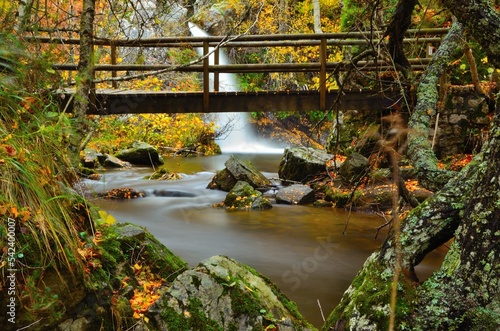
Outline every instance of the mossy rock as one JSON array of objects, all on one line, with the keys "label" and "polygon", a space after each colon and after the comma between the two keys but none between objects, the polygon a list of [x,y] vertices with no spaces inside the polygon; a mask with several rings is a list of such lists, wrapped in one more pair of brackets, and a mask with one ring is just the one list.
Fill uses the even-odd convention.
[{"label": "mossy rock", "polygon": [[272,182],[263,175],[250,161],[241,159],[233,155],[232,154],[225,163],[226,168],[218,172],[217,173],[207,187],[211,189],[220,189],[224,191],[230,191],[238,181],[245,181],[254,188],[266,188],[272,186]]},{"label": "mossy rock", "polygon": [[317,191],[323,195],[325,201],[334,203],[336,207],[340,208],[344,208],[349,203],[355,206],[359,205],[363,196],[363,193],[357,189],[354,193],[348,190],[342,190],[331,186],[326,184],[318,188]]},{"label": "mossy rock", "polygon": [[121,251],[125,254],[129,255],[140,252],[140,258],[144,261],[149,261],[153,272],[167,280],[173,280],[180,271],[187,268],[187,263],[173,253],[161,243],[147,230],[139,226],[128,223],[116,225],[117,240],[120,244]]},{"label": "mossy rock", "polygon": [[180,330],[263,330],[272,323],[280,330],[315,330],[299,313],[295,304],[287,298],[273,283],[253,269],[227,257],[221,256],[215,256],[202,262],[195,268],[182,273],[149,309],[146,315],[157,329]]},{"label": "mossy rock", "polygon": [[369,166],[369,162],[367,158],[362,155],[358,153],[352,153],[339,168],[339,173],[343,181],[346,183],[354,185],[360,180],[368,174]]},{"label": "mossy rock", "polygon": [[128,162],[135,165],[159,165],[164,163],[163,159],[159,154],[157,149],[150,145],[146,143],[142,142],[134,142],[130,148],[119,151],[114,156],[121,160]]},{"label": "mossy rock", "polygon": [[253,210],[263,210],[272,208],[270,201],[266,198],[262,196],[262,193],[254,189],[251,185],[244,181],[238,181],[227,195],[224,201],[224,206],[229,209],[246,210],[252,209]]},{"label": "mossy rock", "polygon": [[287,181],[285,180],[300,182],[304,183],[311,179],[316,175],[326,172],[326,163],[334,157],[321,150],[303,147],[298,148],[286,148],[279,165],[278,174],[281,179]]},{"label": "mossy rock", "polygon": [[[92,259],[95,266],[87,265],[89,269],[87,285],[77,287],[85,289],[86,295],[77,307],[77,310],[67,311],[66,316],[57,324],[61,327],[68,326],[87,325],[87,330],[95,330],[99,329],[110,330],[116,329],[117,322],[124,329],[130,329],[137,324],[137,319],[133,316],[134,312],[129,301],[135,294],[136,290],[143,291],[144,287],[139,271],[145,271],[149,275],[167,282],[173,281],[177,275],[187,269],[187,263],[175,255],[145,229],[136,225],[125,223],[126,224],[106,225],[98,227],[99,237],[88,238],[86,247],[91,248],[95,255]],[[51,330],[58,327],[54,326]]]}]

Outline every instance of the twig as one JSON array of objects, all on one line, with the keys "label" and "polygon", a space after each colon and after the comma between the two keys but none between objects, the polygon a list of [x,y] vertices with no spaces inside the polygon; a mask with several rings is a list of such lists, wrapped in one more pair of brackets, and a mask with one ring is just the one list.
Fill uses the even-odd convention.
[{"label": "twig", "polygon": [[385,215],[384,213],[376,213],[376,214],[384,219],[385,223],[378,227],[377,226],[377,231],[375,235],[374,239],[377,239],[379,233],[381,229],[392,224],[392,218],[391,218],[388,220]]},{"label": "twig", "polygon": [[436,120],[435,124],[433,137],[431,147],[431,149],[434,149],[437,133],[438,130],[439,118],[440,113],[438,111],[436,115]]},{"label": "twig", "polygon": [[40,318],[40,319],[28,325],[18,329],[16,330],[19,331],[30,328],[32,326],[40,322],[43,318]]},{"label": "twig", "polygon": [[325,318],[323,312],[319,299],[317,299],[317,303],[319,307],[323,322],[325,322]]}]

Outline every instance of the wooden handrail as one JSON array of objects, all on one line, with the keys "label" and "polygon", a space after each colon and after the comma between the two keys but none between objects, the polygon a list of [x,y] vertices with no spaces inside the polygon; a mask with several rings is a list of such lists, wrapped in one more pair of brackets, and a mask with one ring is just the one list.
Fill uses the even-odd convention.
[{"label": "wooden handrail", "polygon": [[[208,41],[210,46],[214,46],[227,39],[237,38],[227,43],[224,47],[235,47],[234,44],[242,48],[241,42],[269,42],[264,45],[276,47],[279,46],[294,46],[292,45],[306,46],[310,44],[290,44],[289,41],[300,41],[302,40],[315,41],[314,45],[318,45],[321,39],[327,39],[330,43],[335,40],[340,41],[348,39],[357,39],[366,44],[366,38],[371,34],[362,32],[348,32],[344,33],[303,34],[284,34],[262,35],[242,35],[237,37],[233,36],[212,36],[196,37],[192,36],[151,38],[135,39],[117,39],[97,38],[93,40],[95,45],[109,46],[113,45],[125,47],[138,47],[142,46],[157,47],[170,47],[201,46],[203,42]],[[53,43],[68,44],[79,44],[79,39],[75,38],[63,38],[41,37],[26,36],[24,39],[29,42]],[[449,29],[445,28],[434,28],[430,29],[408,30],[406,35],[443,35],[447,33]],[[407,39],[408,43],[424,39],[415,37]],[[372,37],[383,36],[382,32],[374,32]],[[262,45],[256,44],[252,47],[261,47]],[[435,42],[441,38],[433,38]],[[350,40],[347,42],[354,42]]]},{"label": "wooden handrail", "polygon": [[[207,68],[209,72],[234,73],[265,72],[319,72],[321,69],[321,62],[313,63],[285,63],[263,64],[247,64],[211,65]],[[94,71],[153,71],[174,68],[174,66],[169,64],[148,65],[126,64],[99,64],[94,66]],[[376,65],[373,61],[359,61],[358,64],[360,66],[359,70],[364,71],[371,71],[375,68],[393,67],[385,61],[378,61]],[[184,72],[203,72],[203,65],[192,65],[183,67],[175,67],[175,71]],[[414,59],[408,59],[413,68],[418,68],[428,65],[430,58],[416,58]],[[77,70],[78,64],[54,64],[52,69],[59,70]],[[324,67],[328,70],[332,70],[342,63],[338,62],[326,62]]]}]

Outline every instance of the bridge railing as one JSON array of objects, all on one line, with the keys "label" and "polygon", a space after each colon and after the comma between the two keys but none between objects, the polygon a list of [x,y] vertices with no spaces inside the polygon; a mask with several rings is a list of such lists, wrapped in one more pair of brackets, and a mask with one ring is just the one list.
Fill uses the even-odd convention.
[{"label": "bridge railing", "polygon": [[[209,75],[213,73],[213,91],[219,91],[219,73],[259,73],[282,72],[319,72],[320,109],[326,109],[327,77],[327,72],[340,69],[342,62],[329,62],[327,56],[328,46],[367,46],[371,43],[377,44],[383,33],[375,31],[371,33],[361,32],[310,34],[249,35],[233,36],[214,36],[196,37],[192,36],[132,39],[105,39],[99,38],[94,40],[94,46],[110,47],[110,64],[96,64],[93,69],[97,72],[110,72],[113,89],[118,87],[119,78],[116,74],[120,71],[158,71],[165,70],[181,72],[197,72],[203,74],[203,85],[204,103],[208,109],[210,88]],[[317,61],[306,63],[276,63],[254,64],[219,64],[219,52],[220,48],[279,47],[319,47],[319,57]],[[170,64],[150,64],[118,63],[118,52],[120,47],[133,48],[196,48],[203,49],[202,60],[194,64],[174,66]],[[433,50],[440,42],[443,35],[447,33],[448,29],[444,28],[408,30],[404,43],[423,45],[427,55],[431,55]],[[380,58],[375,61],[358,61],[358,70],[371,71],[391,70],[394,66]],[[72,45],[79,45],[79,39],[72,38],[28,37],[29,41],[41,43]],[[423,70],[430,60],[428,56],[424,58],[409,58],[413,70]],[[79,66],[75,63],[61,63],[52,65],[55,70],[66,71],[77,71]],[[214,63],[210,64],[208,54],[213,51]]]}]

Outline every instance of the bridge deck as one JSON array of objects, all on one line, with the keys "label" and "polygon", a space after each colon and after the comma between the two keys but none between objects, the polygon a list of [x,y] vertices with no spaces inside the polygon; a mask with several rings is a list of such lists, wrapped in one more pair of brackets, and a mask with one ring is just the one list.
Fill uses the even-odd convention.
[{"label": "bridge deck", "polygon": [[[211,92],[207,94],[203,92],[163,92],[132,90],[112,90],[97,89],[95,96],[95,107],[89,110],[89,114],[107,115],[112,114],[169,113],[198,113],[221,112],[264,112],[320,110],[320,92],[315,90],[309,91],[272,91],[250,92]],[[374,110],[392,108],[404,101],[400,92],[389,90],[382,93],[370,90],[344,91],[337,109]],[[335,104],[338,94],[338,90],[331,90],[326,93],[324,102],[327,108],[335,108]],[[71,96],[75,91],[66,90],[62,93],[66,96],[60,100],[66,106],[68,111],[72,111],[73,103]]]}]

